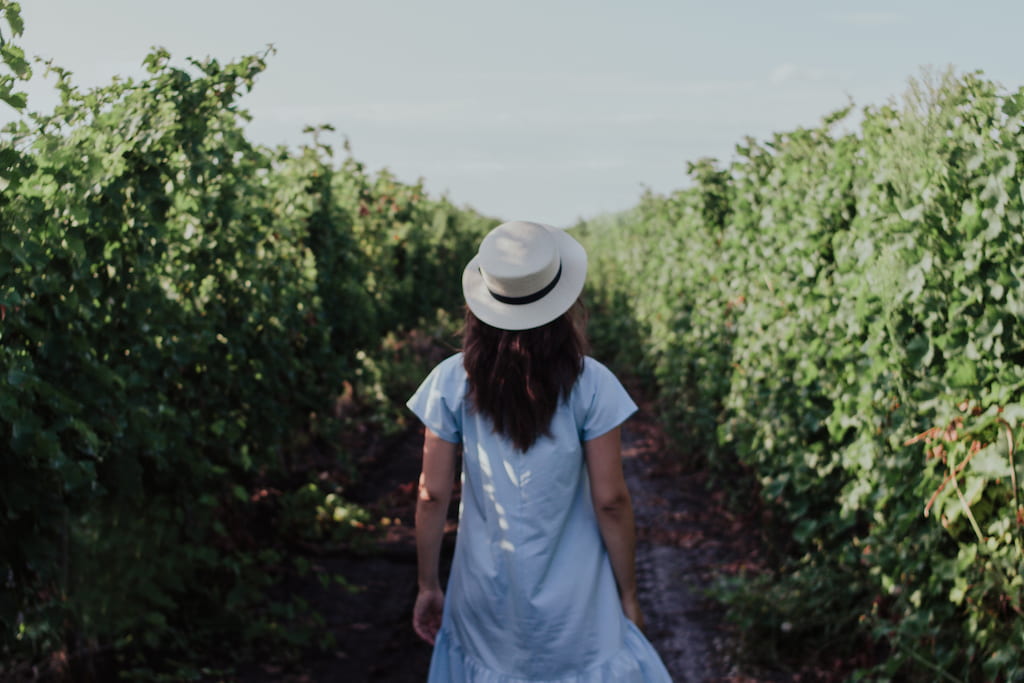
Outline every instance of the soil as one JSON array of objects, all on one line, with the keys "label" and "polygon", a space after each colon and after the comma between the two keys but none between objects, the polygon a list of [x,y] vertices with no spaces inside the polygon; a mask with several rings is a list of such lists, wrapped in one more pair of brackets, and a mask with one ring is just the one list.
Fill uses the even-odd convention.
[{"label": "soil", "polygon": [[[286,683],[329,682],[420,682],[426,680],[432,649],[412,630],[411,615],[416,593],[416,549],[413,529],[416,487],[421,465],[422,428],[416,428],[378,447],[359,463],[363,478],[347,497],[366,508],[378,523],[369,533],[375,534],[372,542],[358,549],[340,549],[327,555],[311,556],[315,574],[332,574],[344,576],[350,588],[331,583],[326,588],[316,580],[298,588],[301,595],[323,615],[337,645],[333,652],[315,652],[288,666],[274,662],[253,666],[241,672],[240,680],[255,683],[278,681]],[[455,490],[442,550],[442,580],[446,580],[454,547],[459,493]]]},{"label": "soil", "polygon": [[[708,490],[704,476],[683,470],[679,456],[670,452],[661,428],[648,409],[643,409],[623,426],[624,467],[633,498],[638,530],[637,574],[647,633],[676,682],[703,681],[742,682],[798,680],[784,675],[754,674],[744,669],[734,651],[734,638],[715,603],[702,593],[714,576],[758,564],[758,552],[748,523],[731,515],[722,505],[724,496]],[[338,646],[331,652],[314,653],[291,666],[269,663],[253,665],[241,672],[240,680],[257,682],[382,681],[397,683],[425,681],[432,648],[417,638],[411,626],[411,612],[416,593],[416,556],[413,529],[416,483],[419,475],[422,431],[417,428],[379,449],[361,464],[360,500],[376,519],[388,522],[378,526],[379,538],[362,551],[344,550],[309,557],[317,573],[328,572],[344,575],[354,590],[330,583],[326,588],[314,580],[299,588],[302,595],[322,612]],[[456,529],[457,500],[452,504],[442,557],[442,575],[447,577]]]}]

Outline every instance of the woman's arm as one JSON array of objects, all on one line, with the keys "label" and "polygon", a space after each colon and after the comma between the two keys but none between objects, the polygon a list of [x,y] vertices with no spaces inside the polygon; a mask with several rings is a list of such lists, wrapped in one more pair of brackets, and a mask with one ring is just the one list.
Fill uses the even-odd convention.
[{"label": "woman's arm", "polygon": [[635,567],[636,534],[633,508],[630,496],[623,473],[621,453],[621,429],[617,427],[605,434],[585,442],[584,448],[594,507],[600,531],[609,556],[624,612],[642,630],[644,623],[637,598]]},{"label": "woman's arm", "polygon": [[422,471],[420,476],[415,520],[418,564],[418,577],[419,593],[414,607],[413,624],[416,631],[423,639],[432,644],[440,627],[444,596],[439,579],[439,563],[440,551],[453,483],[456,445],[442,439],[428,428],[425,432]]}]

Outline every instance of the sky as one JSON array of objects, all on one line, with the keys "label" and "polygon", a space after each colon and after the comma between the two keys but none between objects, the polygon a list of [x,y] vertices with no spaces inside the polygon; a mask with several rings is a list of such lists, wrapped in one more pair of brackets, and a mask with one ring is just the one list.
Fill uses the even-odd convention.
[{"label": "sky", "polygon": [[[527,219],[566,227],[578,219],[631,208],[645,190],[664,193],[687,186],[686,163],[709,155],[727,162],[746,135],[758,138],[808,125],[852,101],[856,107],[884,104],[904,91],[908,80],[930,67],[982,72],[1011,91],[1024,86],[1023,0],[871,0],[847,1],[747,0],[519,1],[332,0],[21,0],[25,32],[18,42],[28,54],[43,57],[71,70],[79,87],[107,84],[114,75],[142,76],[142,60],[153,46],[165,47],[179,65],[188,57],[229,60],[275,47],[267,68],[241,104],[250,112],[249,139],[264,145],[302,145],[306,125],[331,124],[337,131],[323,139],[339,148],[346,138],[355,157],[371,170],[386,168],[405,182],[423,181],[428,191],[502,220]],[[29,108],[46,111],[57,102],[50,83],[37,79],[28,86]]]}]

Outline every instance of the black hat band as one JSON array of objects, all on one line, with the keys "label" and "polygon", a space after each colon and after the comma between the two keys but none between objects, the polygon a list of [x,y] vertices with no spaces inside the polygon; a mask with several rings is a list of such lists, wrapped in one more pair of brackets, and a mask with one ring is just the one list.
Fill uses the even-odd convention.
[{"label": "black hat band", "polygon": [[[541,299],[553,290],[559,281],[562,273],[562,265],[560,261],[558,270],[552,281],[546,286],[540,290],[532,294],[519,297],[510,297],[499,294],[488,288],[488,291],[494,299],[505,304],[516,305],[523,305],[535,302]],[[483,275],[482,269],[480,274]]]}]

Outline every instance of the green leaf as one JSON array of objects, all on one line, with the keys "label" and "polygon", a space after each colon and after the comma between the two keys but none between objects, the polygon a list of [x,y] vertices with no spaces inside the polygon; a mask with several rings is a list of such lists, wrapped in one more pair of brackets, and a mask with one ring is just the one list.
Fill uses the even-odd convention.
[{"label": "green leaf", "polygon": [[973,476],[967,478],[963,489],[964,497],[969,505],[973,505],[977,503],[986,485],[987,481],[984,477]]},{"label": "green leaf", "polygon": [[1001,416],[1012,428],[1017,428],[1024,420],[1024,403],[1014,403],[1004,407]]},{"label": "green leaf", "polygon": [[914,370],[921,370],[931,365],[934,357],[934,347],[929,336],[918,334],[907,345],[906,349],[911,366]]},{"label": "green leaf", "polygon": [[954,580],[954,586],[950,589],[949,596],[949,600],[955,604],[958,605],[962,604],[967,592],[969,586],[966,580],[961,576],[957,576]]},{"label": "green leaf", "polygon": [[20,92],[14,92],[0,86],[0,99],[8,104],[17,110],[23,110],[27,105],[27,94]]},{"label": "green leaf", "polygon": [[21,14],[21,7],[19,3],[15,2],[6,2],[2,8],[4,17],[9,25],[14,36],[21,36],[24,30],[24,26]]},{"label": "green leaf", "polygon": [[8,43],[0,47],[0,56],[5,64],[22,80],[29,78],[31,74],[29,63],[25,58],[23,50],[19,47]]},{"label": "green leaf", "polygon": [[950,360],[948,364],[947,377],[951,386],[957,388],[967,388],[976,386],[978,382],[975,363],[964,357],[958,357]]},{"label": "green leaf", "polygon": [[974,455],[970,463],[970,471],[975,474],[983,476],[988,479],[1001,479],[1009,476],[1010,470],[1004,440],[1000,439],[997,443],[990,444]]},{"label": "green leaf", "polygon": [[817,529],[819,523],[817,521],[805,518],[800,520],[795,526],[792,533],[794,539],[801,545],[807,545],[807,544]]},{"label": "green leaf", "polygon": [[66,238],[68,248],[71,253],[79,263],[86,263],[87,261],[86,251],[84,242],[78,237],[71,236]]},{"label": "green leaf", "polygon": [[0,148],[0,176],[11,178],[18,165],[22,160],[21,156],[15,149],[8,147]]}]

